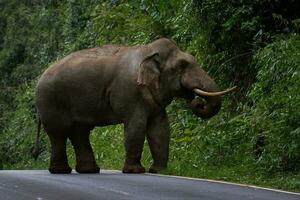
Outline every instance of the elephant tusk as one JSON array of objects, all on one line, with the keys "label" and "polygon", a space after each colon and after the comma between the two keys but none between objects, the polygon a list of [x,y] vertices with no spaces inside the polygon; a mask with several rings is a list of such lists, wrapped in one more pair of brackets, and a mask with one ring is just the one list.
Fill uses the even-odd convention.
[{"label": "elephant tusk", "polygon": [[233,91],[237,89],[237,88],[235,85],[234,87],[227,89],[223,91],[217,92],[208,92],[201,90],[197,88],[196,87],[193,91],[198,95],[203,96],[220,96],[228,93]]}]

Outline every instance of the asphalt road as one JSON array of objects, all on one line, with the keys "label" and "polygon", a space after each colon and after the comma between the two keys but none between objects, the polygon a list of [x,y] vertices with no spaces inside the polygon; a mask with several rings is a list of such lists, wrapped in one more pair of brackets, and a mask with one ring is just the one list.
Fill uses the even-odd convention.
[{"label": "asphalt road", "polygon": [[227,184],[193,179],[189,179],[145,174],[141,175],[125,174],[116,171],[102,170],[100,174],[95,174],[85,175],[74,173],[67,175],[53,175],[44,170],[9,170],[7,171],[0,171],[0,200],[94,200],[120,200],[124,199],[129,200],[156,200],[160,199],[167,200],[187,200],[191,199],[208,200],[300,200],[300,194],[292,194],[266,190],[250,187]]}]

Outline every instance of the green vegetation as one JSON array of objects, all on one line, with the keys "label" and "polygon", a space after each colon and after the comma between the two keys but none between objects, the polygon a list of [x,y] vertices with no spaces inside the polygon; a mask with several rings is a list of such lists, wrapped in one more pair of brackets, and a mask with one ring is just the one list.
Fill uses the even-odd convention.
[{"label": "green vegetation", "polygon": [[[36,131],[35,85],[40,75],[50,64],[67,54],[76,50],[109,43],[120,44],[137,44],[148,43],[158,36],[162,36],[174,39],[181,48],[195,56],[211,76],[215,77],[218,84],[223,88],[235,85],[239,86],[239,91],[224,98],[224,106],[218,115],[207,121],[196,118],[186,107],[182,99],[175,100],[168,108],[172,131],[169,168],[165,173],[179,175],[217,179],[254,184],[300,192],[300,12],[300,3],[295,0],[282,1],[278,0],[243,0],[230,2],[223,0],[173,0],[169,1],[159,0],[126,1],[120,0],[70,0],[66,1],[50,0],[33,1],[1,0],[0,5],[0,169],[26,169],[47,168],[49,160],[49,144],[45,133],[42,134],[42,153],[37,161],[33,161],[30,154]],[[102,168],[121,169],[124,155],[122,125],[96,128],[91,138],[97,161]],[[143,161],[147,167],[152,160],[146,143]],[[74,153],[69,143],[68,146],[70,164],[74,165]]]}]

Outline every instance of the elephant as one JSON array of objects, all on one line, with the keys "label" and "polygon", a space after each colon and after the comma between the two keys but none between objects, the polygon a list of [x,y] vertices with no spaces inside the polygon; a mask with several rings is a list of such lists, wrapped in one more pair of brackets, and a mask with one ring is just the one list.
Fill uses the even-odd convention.
[{"label": "elephant", "polygon": [[206,119],[217,114],[221,106],[221,95],[231,92],[235,87],[226,90],[220,91],[216,83],[199,65],[193,56],[180,50],[172,39],[160,38],[148,44],[131,46],[113,45],[106,45],[77,51],[68,55],[47,68],[38,81],[36,91],[36,100],[38,119],[38,128],[33,156],[37,158],[39,151],[39,138],[41,125],[47,134],[51,144],[50,173],[71,173],[71,169],[68,163],[66,151],[66,142],[68,138],[75,150],[76,160],[75,170],[79,173],[99,173],[100,169],[95,161],[94,154],[89,139],[90,131],[97,126],[103,126],[124,123],[125,161],[122,173],[145,173],[145,169],[141,164],[141,156],[145,139],[147,138],[153,161],[148,171],[152,173],[158,173],[167,168],[169,152],[170,128],[166,108],[175,97],[183,98],[190,102],[190,108],[196,116]]}]

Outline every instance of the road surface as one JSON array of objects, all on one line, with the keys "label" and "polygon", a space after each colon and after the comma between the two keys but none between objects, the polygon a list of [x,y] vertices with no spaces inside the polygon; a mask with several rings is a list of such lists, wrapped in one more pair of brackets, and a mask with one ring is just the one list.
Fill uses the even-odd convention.
[{"label": "road surface", "polygon": [[164,176],[159,176],[147,174],[140,175],[130,174],[123,174],[117,171],[102,170],[100,174],[79,174],[75,173],[64,175],[53,175],[44,170],[0,170],[0,200],[93,200],[158,200],[160,199],[165,200],[226,200],[300,200],[300,194],[285,193],[255,188],[193,179],[180,178]]}]

